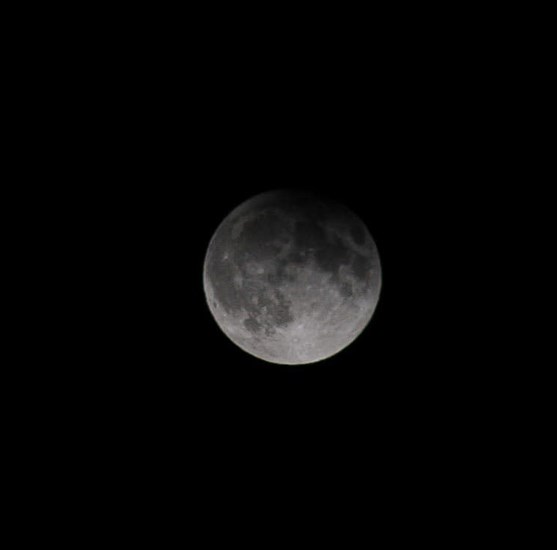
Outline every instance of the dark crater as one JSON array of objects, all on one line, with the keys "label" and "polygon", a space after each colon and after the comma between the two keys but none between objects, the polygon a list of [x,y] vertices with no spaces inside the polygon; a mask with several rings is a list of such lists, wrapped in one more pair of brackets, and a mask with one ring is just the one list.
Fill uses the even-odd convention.
[{"label": "dark crater", "polygon": [[294,235],[296,251],[301,252],[311,248],[316,249],[322,247],[326,244],[326,233],[320,225],[314,221],[305,220],[296,222],[295,227],[295,233]]},{"label": "dark crater", "polygon": [[350,263],[351,251],[346,248],[336,236],[330,242],[316,251],[315,255],[315,259],[319,267],[326,272],[337,273],[341,265]]},{"label": "dark crater", "polygon": [[252,317],[250,317],[244,321],[244,325],[247,330],[253,333],[258,332],[260,331],[262,327],[260,323],[255,319]]},{"label": "dark crater", "polygon": [[280,291],[276,291],[275,295],[277,299],[278,303],[274,303],[269,307],[270,317],[274,325],[281,327],[286,326],[291,323],[294,319],[291,313],[290,308],[291,303],[284,296]]},{"label": "dark crater", "polygon": [[258,260],[270,259],[278,254],[282,247],[282,243],[286,237],[284,223],[277,214],[272,211],[263,211],[255,218],[246,222],[243,227],[242,231],[235,243],[237,248],[253,259]]},{"label": "dark crater", "polygon": [[[270,292],[264,288],[261,288],[258,293],[258,304],[250,303],[245,306],[251,316],[257,319],[259,326],[252,325],[252,332],[258,332],[264,329],[267,335],[274,334],[276,327],[285,327],[293,321],[293,317],[291,311],[291,302],[287,300],[283,293],[278,290],[274,290]],[[265,308],[265,312],[263,314],[263,308]]]},{"label": "dark crater", "polygon": [[265,276],[265,280],[270,285],[275,288],[279,288],[286,282],[294,282],[296,278],[295,276],[287,271],[288,266],[294,263],[290,254],[288,257],[277,264],[275,270],[268,272]]},{"label": "dark crater", "polygon": [[352,286],[348,283],[342,283],[340,286],[340,293],[343,297],[347,298],[351,298],[353,295]]}]

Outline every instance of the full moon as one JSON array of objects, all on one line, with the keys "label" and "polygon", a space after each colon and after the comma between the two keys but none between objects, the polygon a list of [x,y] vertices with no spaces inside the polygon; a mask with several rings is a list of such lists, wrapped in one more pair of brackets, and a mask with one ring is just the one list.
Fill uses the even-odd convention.
[{"label": "full moon", "polygon": [[381,267],[376,245],[366,226],[353,212],[343,205],[311,192],[280,190],[258,194],[238,206],[224,219],[212,237],[205,257],[203,279],[208,306],[219,327],[240,348],[258,358],[273,363],[296,365],[317,362],[335,355],[354,341],[370,321],[377,304],[381,287]]}]

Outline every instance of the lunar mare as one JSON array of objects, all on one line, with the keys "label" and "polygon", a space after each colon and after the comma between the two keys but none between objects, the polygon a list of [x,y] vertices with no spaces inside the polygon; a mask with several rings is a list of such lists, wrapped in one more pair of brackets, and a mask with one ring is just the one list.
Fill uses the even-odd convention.
[{"label": "lunar mare", "polygon": [[363,330],[371,319],[378,300],[381,286],[381,266],[376,246],[367,228],[359,218],[344,206],[310,193],[282,190],[263,193],[248,200],[231,212],[218,227],[210,242],[205,259],[203,280],[208,306],[219,327],[237,345],[245,351],[263,360],[283,364],[300,364],[316,362],[331,357],[349,345]]}]

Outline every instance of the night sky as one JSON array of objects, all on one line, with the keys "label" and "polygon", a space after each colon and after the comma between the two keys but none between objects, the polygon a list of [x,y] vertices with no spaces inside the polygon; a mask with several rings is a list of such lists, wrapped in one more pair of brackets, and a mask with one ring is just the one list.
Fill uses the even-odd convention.
[{"label": "night sky", "polygon": [[[366,437],[378,431],[387,436],[394,425],[406,430],[416,419],[433,414],[432,405],[451,397],[444,389],[441,395],[438,389],[447,373],[438,353],[446,348],[430,325],[438,323],[436,303],[430,296],[436,265],[428,263],[428,219],[421,219],[420,207],[424,184],[411,183],[416,165],[411,159],[399,163],[397,157],[405,150],[397,148],[397,155],[383,154],[370,142],[368,152],[354,151],[350,143],[364,139],[360,133],[351,138],[336,125],[327,136],[319,135],[298,143],[292,133],[278,130],[209,148],[207,155],[176,159],[171,167],[162,167],[163,176],[154,185],[151,172],[118,197],[117,213],[126,212],[115,240],[111,234],[109,252],[113,255],[105,273],[108,296],[106,324],[101,330],[102,367],[111,406],[132,408],[141,416],[156,421],[157,429],[181,430],[182,424],[205,433],[256,433],[264,439],[277,428],[303,440],[307,434],[328,434],[330,430]],[[202,283],[203,262],[208,243],[218,224],[233,208],[256,193],[284,186],[318,190],[347,205],[365,221],[377,245],[382,263],[383,284],[379,304],[366,330],[348,347],[330,359],[310,365],[289,366],[266,363],[242,351],[223,334],[207,309]]]},{"label": "night sky", "polygon": [[[113,105],[104,114],[111,129],[86,156],[75,160],[86,173],[87,208],[92,220],[88,238],[101,264],[90,262],[94,284],[89,285],[99,345],[91,350],[101,372],[95,382],[107,392],[108,406],[132,408],[147,418],[158,418],[157,426],[201,425],[210,432],[232,423],[239,429],[254,423],[262,429],[271,422],[302,435],[309,429],[326,433],[331,426],[365,433],[391,425],[402,427],[430,411],[432,400],[450,400],[450,392],[436,390],[447,372],[442,360],[445,343],[437,339],[435,325],[444,324],[438,306],[450,303],[444,280],[446,239],[442,219],[450,216],[446,179],[454,152],[443,131],[444,118],[431,115],[432,97],[406,94],[408,81],[388,77],[388,66],[382,68],[383,79],[340,63],[336,76],[322,64],[307,72],[299,64],[295,73],[263,66],[255,73],[247,67],[226,78],[203,79],[184,76],[145,87],[150,103],[131,95],[123,110]],[[384,283],[377,309],[365,332],[345,350],[326,361],[306,366],[282,366],[265,363],[243,352],[223,335],[206,306],[202,283],[203,258],[214,230],[232,209],[255,194],[280,187],[314,189],[348,206],[366,223],[379,249]],[[465,175],[454,169],[453,185],[460,185]],[[103,119],[93,121],[103,130]]]},{"label": "night sky", "polygon": [[[6,308],[3,398],[5,474],[7,522],[17,536],[65,539],[100,537],[99,544],[140,537],[142,546],[165,549],[181,544],[225,548],[256,539],[256,548],[305,546],[347,549],[368,545],[408,548],[427,540],[449,549],[469,535],[472,548],[487,537],[472,528],[493,525],[495,540],[523,525],[522,510],[543,499],[521,498],[519,486],[546,489],[546,480],[537,483],[538,459],[552,454],[537,451],[535,440],[551,443],[550,429],[530,443],[516,438],[517,429],[533,434],[550,412],[528,419],[529,404],[545,381],[540,375],[532,391],[522,383],[536,368],[535,346],[527,342],[528,359],[514,356],[519,345],[502,321],[539,328],[514,312],[517,306],[534,302],[523,273],[539,274],[528,261],[552,256],[534,250],[526,214],[537,213],[544,194],[537,195],[531,209],[507,202],[508,195],[525,196],[536,181],[535,164],[520,152],[522,141],[537,147],[534,123],[548,126],[541,95],[551,72],[539,51],[549,51],[537,18],[521,22],[523,9],[388,3],[380,6],[190,3],[21,7],[21,17],[5,17],[5,131],[4,270],[21,285],[5,284],[6,301],[15,301],[15,313]],[[225,336],[210,313],[203,290],[203,261],[214,230],[233,209],[256,194],[282,188],[313,190],[347,206],[366,224],[377,246],[382,272],[382,289],[372,320],[351,345],[329,359],[306,365],[273,365],[246,353]],[[529,168],[522,174],[510,174],[521,161]],[[522,132],[520,118],[533,126]],[[529,454],[536,468],[520,459]]]},{"label": "night sky", "polygon": [[[161,33],[157,49],[145,40],[145,48],[120,57],[108,48],[97,79],[82,57],[70,77],[76,88],[63,102],[68,111],[63,171],[55,173],[69,185],[48,192],[66,213],[58,225],[64,269],[57,282],[71,300],[63,314],[67,328],[46,344],[58,350],[54,366],[38,378],[57,390],[49,398],[82,443],[123,458],[122,471],[157,471],[168,484],[176,483],[176,472],[225,484],[246,474],[279,484],[292,477],[310,482],[317,493],[328,490],[326,480],[357,485],[422,483],[424,469],[443,469],[459,449],[459,435],[476,409],[468,390],[482,391],[481,362],[471,360],[466,341],[474,340],[474,327],[463,321],[473,306],[465,284],[452,282],[455,271],[472,282],[479,272],[471,268],[473,243],[456,244],[451,233],[455,212],[462,213],[474,182],[470,168],[470,144],[461,128],[472,120],[472,109],[455,92],[454,58],[424,41],[421,51],[386,32],[366,43],[367,33],[353,34],[344,47],[285,49],[279,45],[262,50],[253,42],[231,48],[212,41],[180,43],[180,33]],[[378,247],[382,268],[382,292],[372,320],[362,334],[339,354],[315,364],[291,366],[266,363],[242,351],[222,333],[206,305],[202,281],[204,256],[214,231],[231,210],[257,193],[284,187],[315,190],[348,206],[365,222]],[[48,172],[52,156],[41,167]]]}]

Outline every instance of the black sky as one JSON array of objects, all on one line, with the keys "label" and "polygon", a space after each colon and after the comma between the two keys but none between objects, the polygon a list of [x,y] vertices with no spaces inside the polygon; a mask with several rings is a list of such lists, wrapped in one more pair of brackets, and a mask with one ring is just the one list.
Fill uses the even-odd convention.
[{"label": "black sky", "polygon": [[[331,429],[361,432],[409,423],[421,415],[431,415],[431,402],[444,403],[454,391],[443,386],[447,368],[439,356],[448,344],[438,339],[440,298],[430,293],[443,287],[438,245],[429,239],[438,229],[427,204],[431,181],[420,173],[440,164],[427,156],[428,152],[414,143],[411,147],[394,138],[388,146],[381,137],[393,120],[351,118],[343,123],[329,119],[326,129],[314,126],[300,137],[298,121],[306,118],[305,108],[292,104],[289,124],[281,124],[272,114],[248,114],[253,104],[245,101],[243,119],[220,136],[222,119],[215,115],[210,135],[199,145],[208,123],[205,117],[197,121],[188,138],[169,152],[165,142],[182,134],[170,134],[147,151],[128,151],[140,165],[126,183],[107,187],[103,200],[111,203],[106,235],[108,262],[103,266],[102,283],[105,324],[99,333],[107,386],[115,385],[113,399],[146,414],[168,419],[172,428],[184,417],[210,430],[230,428],[266,434],[270,426],[281,427],[300,437],[308,430],[325,434]],[[284,366],[268,364],[242,351],[221,332],[206,306],[202,283],[203,262],[208,243],[218,224],[233,208],[256,193],[281,187],[312,188],[346,204],[364,220],[377,244],[382,263],[383,285],[379,304],[367,329],[350,347],[326,361],[306,366]]]},{"label": "black sky", "polygon": [[[474,339],[474,329],[453,314],[471,308],[465,288],[452,282],[455,270],[470,270],[470,249],[454,243],[454,213],[462,214],[475,183],[469,161],[477,144],[469,139],[466,128],[474,125],[474,110],[462,77],[459,48],[441,48],[419,33],[394,32],[398,18],[388,30],[376,21],[373,33],[363,30],[299,46],[285,37],[261,48],[262,39],[218,41],[176,30],[126,40],[124,44],[79,51],[71,69],[60,69],[69,82],[63,95],[55,94],[67,114],[62,122],[55,108],[44,115],[61,134],[60,143],[50,134],[43,137],[54,143],[58,156],[46,155],[41,168],[66,184],[43,190],[65,213],[51,222],[60,226],[58,243],[65,267],[57,282],[71,298],[62,313],[65,328],[46,344],[56,349],[56,367],[38,377],[56,389],[62,419],[74,425],[71,433],[97,437],[102,448],[118,449],[124,456],[144,456],[176,472],[190,461],[193,474],[209,471],[215,479],[225,470],[234,478],[243,467],[268,476],[267,465],[272,464],[274,480],[290,469],[318,480],[336,460],[349,480],[353,466],[359,483],[373,472],[397,471],[398,479],[418,479],[408,472],[409,464],[419,469],[434,448],[457,449],[456,434],[475,409],[467,400],[469,387],[481,388],[481,369],[454,334]],[[329,360],[306,366],[270,365],[243,352],[221,332],[206,306],[201,277],[205,252],[216,227],[232,209],[255,194],[282,187],[313,189],[347,205],[366,223],[376,242],[382,263],[383,285],[377,309],[367,328],[353,344]],[[60,78],[52,67],[44,82]]]},{"label": "black sky", "polygon": [[[314,414],[319,409],[325,417],[346,414],[345,421],[363,427],[380,413],[391,418],[427,407],[421,396],[432,396],[432,385],[445,372],[437,361],[441,346],[432,324],[438,325],[440,299],[430,292],[444,289],[443,220],[449,219],[454,189],[463,184],[467,174],[447,125],[456,124],[463,113],[449,109],[449,95],[436,93],[451,77],[413,61],[410,49],[403,57],[394,46],[380,55],[362,52],[349,56],[297,57],[294,51],[234,54],[224,49],[205,49],[202,56],[191,55],[177,70],[178,55],[152,60],[145,56],[137,66],[112,58],[113,73],[86,96],[95,99],[79,123],[91,125],[91,147],[77,149],[73,161],[84,176],[84,205],[93,222],[88,239],[103,262],[91,268],[98,283],[91,292],[98,304],[100,353],[106,357],[106,375],[123,394],[140,404],[145,400],[179,411],[200,406],[225,422],[239,410],[250,409],[255,417]],[[365,332],[348,349],[323,363],[302,367],[272,366],[244,353],[224,336],[208,313],[202,287],[202,266],[207,245],[218,224],[235,206],[257,193],[282,187],[300,187],[318,190],[347,205],[364,220],[377,243],[383,266],[383,290],[375,315]]]},{"label": "black sky", "polygon": [[[167,533],[181,540],[257,538],[258,549],[286,537],[285,547],[303,539],[288,531],[300,527],[334,547],[352,547],[350,535],[376,543],[382,527],[388,540],[439,538],[443,527],[461,541],[475,523],[492,523],[501,496],[514,506],[516,472],[531,470],[508,460],[533,447],[516,440],[517,425],[530,431],[523,391],[504,386],[512,378],[522,381],[533,361],[502,361],[501,350],[514,352],[515,344],[507,331],[489,353],[481,349],[498,328],[492,297],[501,285],[488,267],[491,254],[504,256],[504,278],[513,285],[508,302],[523,301],[519,280],[525,251],[516,238],[523,224],[521,208],[511,211],[513,223],[498,222],[512,181],[500,174],[517,163],[504,138],[515,140],[517,106],[531,102],[512,94],[535,81],[516,72],[518,63],[532,64],[521,24],[504,20],[513,9],[464,8],[415,5],[354,6],[267,6],[195,3],[174,5],[136,4],[130,7],[27,7],[18,21],[10,18],[5,57],[15,74],[6,74],[5,113],[16,121],[7,133],[6,158],[16,149],[14,176],[7,168],[5,188],[16,188],[22,202],[2,204],[17,220],[6,222],[5,239],[22,258],[3,262],[21,274],[21,289],[6,285],[5,293],[18,304],[18,316],[5,316],[17,335],[14,358],[5,353],[5,372],[18,380],[3,384],[6,425],[18,438],[5,444],[6,454],[23,469],[4,468],[22,505],[8,495],[8,508],[25,523],[18,535],[49,533],[26,511],[33,509],[57,535],[115,538],[101,529],[120,529],[126,538],[152,530],[156,548]],[[371,323],[351,345],[333,357],[311,365],[288,366],[265,363],[239,349],[220,331],[205,302],[202,280],[204,256],[215,229],[231,210],[257,193],[284,187],[316,190],[348,206],[364,221],[376,242],[382,265],[382,292]],[[493,451],[505,430],[513,444],[500,455]],[[483,215],[497,230],[494,237],[477,220]],[[518,180],[518,194],[531,184],[532,174]],[[496,536],[509,531],[508,515]],[[501,254],[501,241],[513,251]]]}]

